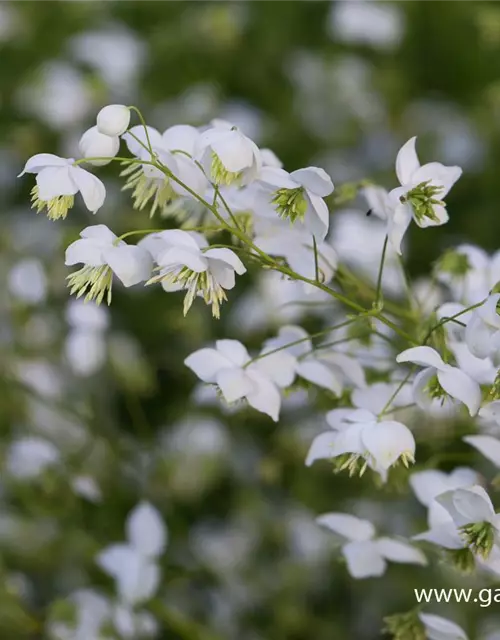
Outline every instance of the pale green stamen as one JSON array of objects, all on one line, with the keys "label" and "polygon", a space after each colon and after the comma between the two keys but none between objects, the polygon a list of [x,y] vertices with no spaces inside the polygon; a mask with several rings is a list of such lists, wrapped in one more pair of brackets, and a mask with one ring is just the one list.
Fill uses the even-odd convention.
[{"label": "pale green stamen", "polygon": [[292,224],[297,220],[303,221],[307,210],[307,202],[304,195],[304,191],[302,187],[297,187],[299,188],[291,189],[283,188],[276,191],[271,203],[274,204],[279,216],[284,219],[289,219]]},{"label": "pale green stamen", "polygon": [[425,217],[435,222],[440,222],[434,210],[435,205],[445,206],[444,202],[435,198],[436,195],[443,190],[443,186],[435,186],[430,184],[430,179],[419,184],[411,190],[407,192],[405,196],[401,196],[400,201],[403,203],[408,203],[412,206],[416,220],[421,222]]},{"label": "pale green stamen", "polygon": [[368,464],[367,460],[361,454],[343,454],[334,459],[335,469],[337,473],[347,470],[350,477],[357,475],[362,478],[367,468]]},{"label": "pale green stamen", "polygon": [[436,399],[441,400],[441,404],[443,404],[447,395],[445,391],[439,382],[437,375],[434,375],[429,381],[425,389],[428,394],[432,399]]},{"label": "pale green stamen", "polygon": [[472,552],[478,554],[484,559],[488,559],[494,544],[495,540],[494,527],[490,522],[483,522],[467,524],[459,528],[459,529],[467,545],[471,548]]},{"label": "pale green stamen", "polygon": [[461,253],[452,249],[445,252],[441,258],[438,261],[436,266],[439,272],[448,273],[454,276],[461,277],[465,276],[471,269],[470,263],[467,255]]},{"label": "pale green stamen", "polygon": [[219,185],[224,185],[228,186],[241,179],[242,172],[231,172],[225,167],[218,155],[212,151],[210,172],[212,180]]},{"label": "pale green stamen", "polygon": [[475,561],[474,556],[471,550],[467,547],[461,549],[447,550],[446,554],[452,565],[458,570],[463,573],[471,573],[475,568]]},{"label": "pale green stamen", "polygon": [[47,201],[39,199],[39,189],[36,185],[31,191],[31,206],[39,213],[46,209],[47,211],[47,217],[51,220],[65,219],[69,209],[73,207],[74,203],[74,195],[61,195]]},{"label": "pale green stamen", "polygon": [[135,165],[131,165],[121,172],[120,176],[126,176],[127,180],[122,190],[132,190],[133,207],[138,210],[143,210],[150,201],[152,201],[150,216],[152,218],[158,209],[162,213],[167,213],[172,201],[178,197],[172,187],[169,179],[149,178],[145,175],[142,166]]},{"label": "pale green stamen", "polygon": [[105,296],[108,306],[111,302],[112,294],[112,270],[106,265],[97,267],[87,266],[67,276],[68,284],[72,296],[75,292],[77,299],[85,294],[85,303],[94,299],[97,305],[101,304]]}]

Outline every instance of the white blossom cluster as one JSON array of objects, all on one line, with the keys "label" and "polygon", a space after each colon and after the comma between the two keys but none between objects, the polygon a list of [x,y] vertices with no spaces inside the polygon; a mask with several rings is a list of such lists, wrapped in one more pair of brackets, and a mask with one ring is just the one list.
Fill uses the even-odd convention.
[{"label": "white blossom cluster", "polygon": [[[466,244],[447,250],[433,267],[432,279],[413,283],[407,277],[404,258],[405,236],[413,221],[420,230],[445,224],[449,220],[446,198],[463,171],[459,167],[418,161],[415,137],[404,144],[395,158],[397,185],[389,191],[367,180],[336,188],[324,169],[312,166],[288,172],[270,149],[262,149],[232,124],[218,119],[201,128],[178,124],[162,132],[146,124],[137,108],[111,104],[100,111],[95,125],[81,136],[79,160],[41,153],[29,159],[21,174],[35,173],[32,206],[53,220],[66,219],[79,192],[87,210],[96,215],[106,200],[106,186],[84,166],[99,167],[117,160],[122,167],[123,190],[129,193],[139,221],[143,211],[144,227],[116,235],[105,224],[88,225],[66,249],[65,265],[80,267],[67,276],[70,293],[89,302],[110,304],[115,276],[126,287],[160,285],[166,293],[182,291],[184,316],[199,297],[218,319],[238,276],[259,267],[269,288],[269,317],[282,295],[291,304],[324,305],[318,315],[323,329],[309,333],[302,325],[300,311],[277,319],[278,328],[252,353],[239,340],[223,338],[186,356],[185,365],[216,394],[216,400],[234,412],[248,406],[278,422],[281,413],[301,392],[303,401],[329,408],[308,449],[305,465],[327,460],[336,472],[356,476],[371,475],[380,484],[389,482],[392,474],[402,474],[428,512],[428,531],[412,533],[411,540],[377,533],[371,521],[346,513],[328,513],[317,517],[317,523],[338,535],[349,574],[356,579],[381,576],[390,562],[427,565],[435,548],[456,569],[500,574],[500,519],[488,494],[486,480],[471,468],[458,467],[449,473],[439,470],[440,460],[420,458],[420,446],[425,444],[425,424],[430,420],[445,424],[450,417],[459,418],[469,429],[463,440],[500,468],[500,439],[494,437],[500,425],[500,258]],[[153,507],[142,503],[127,521],[127,543],[106,548],[98,557],[98,564],[116,583],[117,601],[112,604],[79,595],[80,626],[90,625],[84,638],[91,638],[97,620],[109,619],[125,638],[154,634],[155,622],[136,606],[154,595],[160,580],[158,560],[165,548],[165,529]],[[107,322],[97,314],[83,323],[69,312],[72,326],[65,350],[80,376],[88,375],[102,366]],[[341,220],[334,211],[336,194],[365,197],[368,216],[361,222],[374,230],[360,256],[341,239],[355,218]],[[395,638],[406,624],[426,638],[444,640],[467,637],[457,625],[433,614],[421,614],[389,621]],[[32,469],[57,463],[57,453],[37,443]],[[241,297],[230,310],[242,323],[255,302]],[[17,442],[12,457],[22,457],[25,443]],[[141,124],[130,126],[132,114],[138,116]],[[359,278],[368,265],[371,278]],[[74,637],[59,629],[55,637]],[[149,217],[159,221],[153,229]],[[129,155],[117,155],[126,147]]]}]

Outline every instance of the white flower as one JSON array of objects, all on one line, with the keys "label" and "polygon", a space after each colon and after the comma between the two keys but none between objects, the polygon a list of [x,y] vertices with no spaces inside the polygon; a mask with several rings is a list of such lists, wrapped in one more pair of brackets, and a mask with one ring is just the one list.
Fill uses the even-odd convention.
[{"label": "white flower", "polygon": [[10,292],[16,299],[28,304],[39,304],[45,300],[47,292],[47,279],[43,265],[39,260],[32,258],[27,258],[15,263],[9,272],[7,284]]},{"label": "white flower", "polygon": [[391,420],[380,420],[369,411],[362,409],[350,409],[335,409],[327,413],[326,419],[332,430],[318,435],[313,441],[306,458],[306,465],[310,465],[318,459],[333,459],[342,455],[339,470],[348,469],[351,475],[358,472],[362,475],[368,465],[381,476],[382,480],[386,481],[388,469],[400,459],[406,467],[414,461],[415,447],[415,440],[410,430],[402,423]]},{"label": "white flower", "polygon": [[494,423],[500,426],[500,400],[496,400],[483,406],[479,411],[479,415],[486,420]]},{"label": "white flower", "polygon": [[100,640],[105,637],[101,635],[102,627],[109,620],[111,613],[111,607],[107,599],[98,593],[88,589],[83,589],[73,593],[67,600],[73,604],[75,608],[76,619],[74,625],[70,625],[65,622],[55,621],[49,624],[49,629],[50,637],[56,640]]},{"label": "white flower", "polygon": [[264,361],[279,354],[286,354],[293,357],[293,370],[300,377],[316,385],[329,390],[338,396],[342,394],[344,378],[362,387],[365,383],[363,369],[356,360],[344,354],[321,350],[315,352],[309,334],[299,326],[285,325],[280,329],[277,337],[266,341],[262,353],[279,349],[278,353],[261,358]]},{"label": "white flower", "polygon": [[465,333],[465,337],[467,345],[472,354],[479,358],[484,358],[495,355],[500,349],[500,316],[497,311],[497,306],[500,300],[500,294],[494,294],[489,296],[485,303],[473,311],[466,328]]},{"label": "white flower", "polygon": [[160,580],[160,569],[156,561],[162,554],[167,543],[167,531],[159,513],[153,506],[145,502],[141,502],[130,514],[126,523],[127,543],[111,545],[102,551],[96,559],[97,564],[108,574],[115,579],[119,596],[125,605],[133,605],[151,598],[157,590]]},{"label": "white flower", "polygon": [[85,300],[94,300],[100,305],[106,294],[108,305],[111,301],[112,278],[113,272],[126,287],[145,281],[150,277],[153,263],[150,254],[142,247],[128,245],[121,240],[104,225],[96,225],[87,227],[80,233],[81,239],[75,241],[66,249],[65,264],[71,266],[82,262],[85,266],[68,277],[68,284],[72,294],[76,292],[78,297],[85,295]]},{"label": "white flower", "polygon": [[97,115],[97,128],[100,133],[112,137],[122,135],[127,129],[130,123],[131,113],[130,109],[124,105],[116,104],[108,105],[102,108]]},{"label": "white flower", "polygon": [[158,632],[158,623],[152,614],[147,611],[134,611],[130,606],[119,605],[114,608],[113,615],[114,625],[121,638],[133,640],[141,638],[157,636]]},{"label": "white flower", "polygon": [[[252,362],[247,350],[241,343],[235,340],[218,340],[215,348],[203,348],[191,354],[184,362],[200,379],[207,383],[216,384],[219,388],[226,402],[231,403],[244,398],[253,408],[270,416],[274,421],[278,421],[281,399],[278,386],[288,386],[291,382],[287,368],[281,371],[276,367],[269,365],[273,362],[271,357]],[[283,371],[287,374],[283,380]]]},{"label": "white flower", "polygon": [[323,169],[312,167],[297,170],[291,173],[279,168],[267,166],[262,168],[259,179],[264,188],[263,195],[274,207],[279,216],[284,219],[289,219],[292,224],[299,220],[312,235],[321,240],[327,235],[329,227],[329,210],[323,199],[335,190],[332,181]]},{"label": "white flower", "polygon": [[46,208],[49,219],[54,220],[66,217],[68,210],[74,205],[74,195],[80,192],[88,210],[94,213],[103,205],[106,193],[103,183],[95,176],[78,166],[74,164],[74,159],[66,159],[50,154],[37,154],[29,159],[19,177],[27,173],[37,173],[36,185],[32,190],[32,207],[36,209],[38,214]]},{"label": "white flower", "polygon": [[220,304],[227,299],[225,291],[234,287],[235,283],[235,273],[241,275],[246,272],[246,268],[236,254],[228,248],[210,248],[204,237],[200,234],[175,230],[163,232],[157,236],[165,247],[160,254],[154,246],[159,274],[150,279],[149,283],[160,282],[166,291],[187,290],[184,302],[184,316],[188,312],[196,295],[202,296],[206,304],[211,304],[213,317],[220,318]]},{"label": "white flower", "polygon": [[419,613],[418,616],[425,628],[426,635],[428,640],[469,640],[463,629],[453,622],[443,617],[432,614]]},{"label": "white flower", "polygon": [[431,404],[433,399],[445,400],[446,394],[466,405],[471,416],[476,415],[481,403],[481,391],[479,385],[461,370],[445,363],[437,352],[432,347],[421,346],[408,349],[399,354],[396,359],[398,363],[411,362],[426,368],[415,377],[414,384],[414,395],[416,403],[423,409],[427,409]]},{"label": "white flower", "polygon": [[81,137],[79,143],[79,148],[82,155],[86,162],[95,166],[103,166],[110,163],[117,154],[119,150],[120,140],[117,136],[112,137],[99,132],[96,125],[85,132]]},{"label": "white flower", "polygon": [[448,347],[453,354],[459,368],[467,374],[471,378],[481,385],[493,385],[497,374],[497,368],[494,364],[491,358],[479,358],[472,354],[465,342],[460,342],[448,341]]},{"label": "white flower", "polygon": [[421,166],[416,153],[415,147],[416,137],[412,137],[399,151],[396,160],[396,173],[402,187],[391,190],[389,195],[391,216],[391,223],[388,229],[390,241],[398,252],[401,253],[400,246],[401,241],[412,219],[422,228],[441,225],[449,220],[443,199],[460,176],[462,172],[461,168],[456,166],[448,167],[436,162],[432,162]]},{"label": "white flower", "polygon": [[60,458],[59,450],[50,442],[42,438],[36,437],[24,437],[13,442],[7,451],[6,464],[7,473],[13,477],[20,479],[30,479],[35,478],[41,474],[47,468],[57,463]]},{"label": "white flower", "polygon": [[349,514],[339,513],[328,513],[315,518],[318,524],[338,534],[348,542],[342,546],[342,554],[346,560],[348,569],[351,576],[358,579],[382,576],[387,568],[387,561],[412,564],[426,565],[427,561],[424,554],[419,550],[406,543],[386,537],[375,539],[375,529],[372,523]]},{"label": "white flower", "polygon": [[494,544],[498,544],[500,537],[500,517],[495,512],[491,501],[485,490],[480,485],[473,485],[469,487],[464,487],[445,492],[435,499],[445,508],[458,528],[462,537],[472,551],[486,559],[490,554]]},{"label": "white flower", "polygon": [[241,186],[248,184],[257,178],[261,168],[262,162],[259,149],[252,140],[247,137],[236,127],[213,127],[202,133],[197,141],[194,154],[196,159],[199,160],[204,169],[207,176],[215,183],[219,185],[229,185],[235,182]]},{"label": "white flower", "polygon": [[96,331],[81,329],[77,329],[70,332],[67,338],[64,346],[65,356],[72,370],[76,375],[85,377],[90,376],[97,372],[104,364],[106,360],[106,342],[103,334]]},{"label": "white flower", "polygon": [[163,134],[153,127],[134,126],[123,137],[130,151],[141,160],[150,162],[152,158],[149,145],[158,160],[189,189],[181,185],[158,168],[147,164],[140,165],[132,164],[120,174],[128,177],[124,190],[131,189],[135,208],[141,210],[152,200],[151,217],[159,209],[164,215],[174,212],[173,203],[181,197],[193,199],[191,191],[202,196],[208,187],[208,181],[202,170],[193,159],[196,144],[200,134],[196,128],[188,125],[177,125],[165,130]]},{"label": "white flower", "polygon": [[[498,468],[500,468],[500,440],[494,437],[486,435],[464,436],[463,440],[475,448]],[[496,401],[494,404],[500,405],[500,401]],[[483,411],[486,407],[485,407],[479,412],[481,416]]]}]

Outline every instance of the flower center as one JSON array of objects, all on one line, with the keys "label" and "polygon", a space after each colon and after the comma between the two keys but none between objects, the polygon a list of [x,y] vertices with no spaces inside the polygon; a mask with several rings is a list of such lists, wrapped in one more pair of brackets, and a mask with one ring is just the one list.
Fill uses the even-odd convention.
[{"label": "flower center", "polygon": [[405,196],[400,197],[400,202],[411,204],[417,221],[422,221],[426,218],[439,223],[439,219],[434,210],[434,206],[438,205],[445,206],[444,202],[435,198],[438,193],[443,190],[443,186],[435,186],[430,184],[430,180],[419,184],[411,190],[407,192]]},{"label": "flower center", "polygon": [[211,166],[210,171],[212,180],[219,185],[224,185],[228,186],[237,181],[241,178],[242,172],[232,172],[227,169],[217,154],[212,151],[211,159]]},{"label": "flower center", "polygon": [[361,454],[351,454],[347,453],[336,457],[334,461],[335,471],[337,473],[348,470],[350,478],[357,474],[361,478],[366,471],[368,464],[367,460]]},{"label": "flower center", "polygon": [[480,555],[484,559],[488,559],[494,544],[495,538],[493,525],[489,522],[483,521],[483,522],[467,524],[459,528],[462,536],[473,553]]},{"label": "flower center", "polygon": [[105,265],[97,267],[88,266],[88,265],[66,277],[71,296],[75,293],[77,298],[85,294],[85,302],[95,300],[96,304],[100,305],[106,294],[106,302],[110,306],[112,295],[112,272],[109,266]]},{"label": "flower center", "polygon": [[46,209],[47,211],[47,217],[51,220],[65,219],[69,209],[73,207],[74,203],[74,195],[66,195],[58,196],[47,201],[39,199],[39,189],[36,185],[31,191],[31,206],[39,213]]},{"label": "flower center", "polygon": [[277,190],[271,202],[275,207],[278,214],[281,218],[290,220],[292,224],[298,219],[303,222],[307,207],[307,202],[304,195],[304,189],[301,187],[291,189],[283,188]]},{"label": "flower center", "polygon": [[393,640],[426,640],[427,636],[424,625],[423,624],[418,617],[416,609],[408,612],[396,614],[384,618],[385,625],[386,625],[383,631],[392,635]]},{"label": "flower center", "polygon": [[450,249],[444,253],[442,257],[438,261],[436,266],[438,271],[450,274],[454,276],[461,277],[465,276],[471,269],[471,266],[467,255],[461,253],[453,249]]},{"label": "flower center", "polygon": [[158,209],[162,214],[168,214],[170,206],[178,197],[172,187],[169,179],[150,178],[145,175],[142,166],[132,164],[123,170],[119,176],[127,176],[126,182],[121,191],[132,190],[133,207],[138,210],[143,210],[148,203],[152,202],[150,216],[152,218]]},{"label": "flower center", "polygon": [[445,391],[439,382],[437,375],[434,375],[429,381],[425,389],[429,396],[433,399],[440,399],[442,405],[447,395]]}]

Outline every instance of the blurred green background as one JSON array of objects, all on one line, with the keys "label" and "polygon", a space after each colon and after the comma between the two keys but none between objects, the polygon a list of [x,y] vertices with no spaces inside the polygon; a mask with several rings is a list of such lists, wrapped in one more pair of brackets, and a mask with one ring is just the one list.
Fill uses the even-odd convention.
[{"label": "blurred green background", "polygon": [[[172,538],[162,562],[165,575],[158,599],[151,605],[161,625],[159,638],[265,640],[374,640],[381,637],[382,616],[414,607],[413,586],[458,586],[456,577],[434,570],[393,565],[383,579],[356,582],[349,578],[329,537],[316,530],[312,517],[326,511],[349,511],[354,502],[367,502],[365,511],[388,532],[406,535],[423,529],[425,515],[407,489],[373,487],[373,482],[333,475],[326,465],[305,469],[303,460],[309,441],[323,426],[322,418],[303,407],[286,412],[278,426],[252,411],[226,415],[215,405],[199,407],[192,398],[194,379],[182,361],[192,351],[218,337],[237,337],[255,349],[274,329],[240,330],[231,310],[252,286],[250,278],[232,297],[219,324],[212,321],[208,310],[197,305],[183,320],[180,300],[155,289],[135,294],[117,288],[106,338],[106,363],[94,376],[72,376],[62,355],[67,334],[64,248],[92,218],[80,209],[56,225],[29,211],[30,179],[15,181],[27,157],[42,151],[73,155],[81,132],[91,125],[100,106],[115,102],[138,105],[150,124],[161,129],[180,123],[202,125],[219,116],[235,122],[260,145],[272,148],[290,171],[313,163],[325,168],[336,184],[369,177],[390,188],[395,187],[394,160],[398,149],[411,135],[418,135],[420,159],[462,165],[465,175],[449,196],[450,224],[424,233],[411,229],[408,250],[411,273],[424,275],[446,247],[462,242],[477,243],[489,251],[497,250],[500,233],[500,4],[493,2],[177,2],[132,0],[97,2],[0,2],[0,186],[2,190],[0,248],[0,436],[4,461],[0,497],[0,638],[7,640],[49,638],[46,628],[59,600],[81,586],[100,588],[111,595],[113,586],[97,569],[92,559],[102,547],[122,539],[125,514],[143,497],[153,502],[163,514]],[[5,463],[12,439],[30,433],[44,433],[63,450],[64,463],[30,482],[12,480]],[[110,196],[98,218],[117,233],[150,225],[119,192],[116,166],[100,171]],[[46,295],[35,303],[18,296],[8,277],[13,264],[34,256],[43,265]],[[491,619],[495,611],[472,606],[441,608],[481,638],[478,617]],[[74,494],[69,481],[78,472],[94,477],[102,499],[93,501]],[[40,385],[14,376],[20,362],[43,363]],[[64,440],[76,422],[80,428],[77,445]],[[445,451],[450,444],[445,438],[435,445]]]}]

